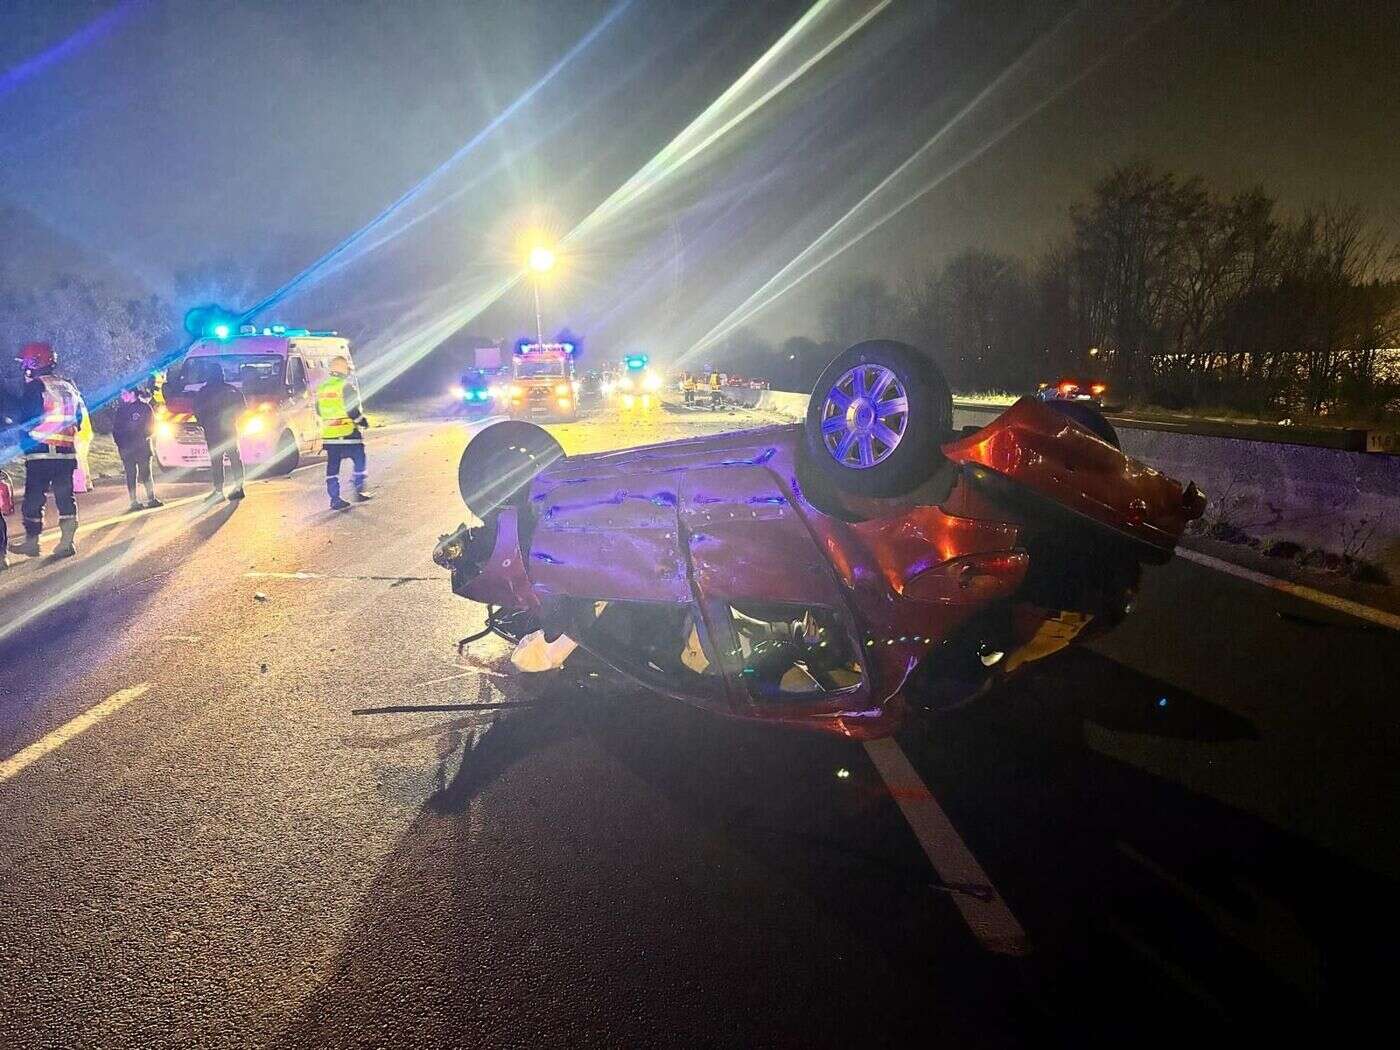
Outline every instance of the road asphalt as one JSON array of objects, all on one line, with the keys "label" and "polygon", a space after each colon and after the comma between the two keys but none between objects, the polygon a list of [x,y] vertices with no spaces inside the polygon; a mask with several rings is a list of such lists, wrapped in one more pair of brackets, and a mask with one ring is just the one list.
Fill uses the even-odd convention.
[{"label": "road asphalt", "polygon": [[[373,432],[369,458],[377,500],[338,514],[326,510],[320,463],[251,486],[242,505],[203,502],[195,488],[160,512],[106,518],[96,499],[85,506],[77,559],[20,561],[0,583],[0,1047],[1091,1045],[1332,1033],[1385,1015],[1397,928],[1400,795],[1400,635],[1181,559],[1148,573],[1136,613],[1112,636],[1052,659],[974,706],[911,724],[897,744],[948,829],[916,829],[907,791],[891,791],[887,759],[848,741],[721,721],[588,670],[535,683],[510,674],[505,643],[485,639],[458,657],[455,641],[482,626],[482,609],[454,597],[429,553],[462,517],[454,470],[467,433],[461,421],[431,420]],[[659,417],[650,426],[591,420],[554,428],[570,453],[764,422],[737,414]],[[1025,953],[994,951],[969,921],[969,902],[997,900],[1025,930]],[[944,879],[927,835],[958,838],[983,873],[975,883]],[[355,714],[368,706],[478,704],[479,708],[409,714]]]}]

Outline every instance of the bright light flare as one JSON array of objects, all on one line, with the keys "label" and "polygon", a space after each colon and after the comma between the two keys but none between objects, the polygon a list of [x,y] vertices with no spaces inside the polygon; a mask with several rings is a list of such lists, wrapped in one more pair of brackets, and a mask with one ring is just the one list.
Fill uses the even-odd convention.
[{"label": "bright light flare", "polygon": [[554,250],[542,245],[536,245],[530,249],[528,256],[528,264],[531,270],[539,274],[547,273],[555,267],[556,257]]}]

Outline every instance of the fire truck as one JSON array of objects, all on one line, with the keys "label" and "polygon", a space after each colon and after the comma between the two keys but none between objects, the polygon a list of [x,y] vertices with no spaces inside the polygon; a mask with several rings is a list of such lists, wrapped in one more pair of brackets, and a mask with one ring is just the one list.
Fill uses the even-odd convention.
[{"label": "fire truck", "polygon": [[578,384],[575,378],[574,343],[521,343],[517,345],[512,364],[512,379],[506,386],[500,398],[500,408],[512,418],[535,419],[544,418],[568,421],[577,419]]}]

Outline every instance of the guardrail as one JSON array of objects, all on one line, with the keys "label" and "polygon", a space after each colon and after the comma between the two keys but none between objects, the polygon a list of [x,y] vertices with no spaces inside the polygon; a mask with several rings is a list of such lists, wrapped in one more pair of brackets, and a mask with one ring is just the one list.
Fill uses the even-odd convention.
[{"label": "guardrail", "polygon": [[[1146,430],[1199,436],[1334,449],[1343,451],[1400,454],[1400,433],[1372,430],[1310,427],[1183,417],[1168,419],[1137,416],[1129,413],[1105,412],[1106,417],[1116,428]],[[954,408],[966,411],[999,414],[1009,406],[954,398]]]}]

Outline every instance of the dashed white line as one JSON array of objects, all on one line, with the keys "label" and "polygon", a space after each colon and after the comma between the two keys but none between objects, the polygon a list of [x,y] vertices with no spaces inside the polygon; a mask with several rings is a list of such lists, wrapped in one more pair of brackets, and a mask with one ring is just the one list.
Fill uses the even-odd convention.
[{"label": "dashed white line", "polygon": [[1357,602],[1236,565],[1185,547],[1179,547],[1176,552],[1179,556],[1220,572],[1320,605],[1353,617],[1369,621],[1400,632],[1400,616]]},{"label": "dashed white line", "polygon": [[887,738],[864,743],[865,748],[934,868],[972,932],[987,950],[1001,954],[1022,955],[1029,953],[1029,943],[1025,932],[925,784],[896,740]]},{"label": "dashed white line", "polygon": [[0,763],[0,783],[7,781],[36,761],[61,747],[75,737],[149,691],[151,684],[147,682],[118,691],[11,757]]}]

